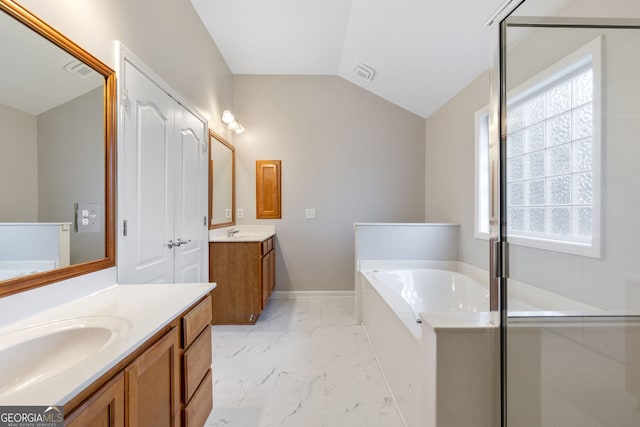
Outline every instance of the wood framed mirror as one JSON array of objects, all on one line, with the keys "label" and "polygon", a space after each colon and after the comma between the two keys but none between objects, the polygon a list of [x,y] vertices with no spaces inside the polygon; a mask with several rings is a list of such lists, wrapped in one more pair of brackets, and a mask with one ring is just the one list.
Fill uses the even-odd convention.
[{"label": "wood framed mirror", "polygon": [[221,136],[213,131],[209,130],[209,219],[209,229],[212,229],[235,225],[235,148]]},{"label": "wood framed mirror", "polygon": [[10,0],[0,0],[0,52],[4,64],[0,73],[0,168],[5,175],[0,180],[0,236],[4,247],[0,252],[0,297],[9,295],[114,266],[115,262],[115,173],[116,99],[115,72],[79,46],[16,3]]}]

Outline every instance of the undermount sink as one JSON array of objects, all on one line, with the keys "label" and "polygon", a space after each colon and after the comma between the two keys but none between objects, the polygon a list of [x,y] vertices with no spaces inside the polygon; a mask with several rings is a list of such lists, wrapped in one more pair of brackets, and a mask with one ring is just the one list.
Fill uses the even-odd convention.
[{"label": "undermount sink", "polygon": [[237,233],[228,237],[237,238],[252,238],[261,237],[265,235],[265,233],[259,233],[261,232],[255,233],[250,233],[247,232],[243,233]]},{"label": "undermount sink", "polygon": [[109,345],[118,337],[130,329],[130,324],[126,319],[110,316],[92,316],[67,319],[32,326],[0,335],[0,366],[9,369],[0,369],[0,397],[23,391],[41,382],[77,366]]}]

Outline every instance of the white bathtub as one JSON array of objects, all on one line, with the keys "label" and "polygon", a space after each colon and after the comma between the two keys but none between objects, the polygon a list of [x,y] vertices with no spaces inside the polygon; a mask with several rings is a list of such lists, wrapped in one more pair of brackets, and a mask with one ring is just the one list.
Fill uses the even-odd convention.
[{"label": "white bathtub", "polygon": [[487,286],[466,275],[452,271],[432,269],[413,269],[409,270],[379,271],[375,270],[361,271],[368,281],[385,300],[407,327],[419,339],[421,335],[420,320],[420,313],[461,312],[489,312],[489,291]]},{"label": "white bathtub", "polygon": [[[450,412],[449,407],[458,407],[462,403],[458,397],[452,403],[450,396],[460,394],[451,390],[450,384],[460,379],[467,382],[475,382],[474,374],[464,374],[465,369],[474,369],[486,358],[497,358],[497,318],[489,312],[489,294],[487,286],[460,272],[437,269],[408,269],[386,270],[371,268],[359,272],[359,282],[357,288],[360,293],[362,321],[370,341],[395,400],[407,426],[434,426],[446,419],[452,425],[463,420],[453,420],[457,415]],[[483,396],[471,396],[465,408],[476,407],[485,414],[478,415],[469,410],[466,416],[475,417],[474,426],[491,425],[495,420],[494,405],[487,404]],[[482,395],[487,395],[487,384],[469,384],[469,389],[477,388],[483,390]],[[442,357],[458,361],[455,367],[441,361]],[[448,378],[449,385],[444,385],[444,378],[453,372],[454,378]],[[473,359],[468,362],[461,362],[468,355],[459,353],[467,353]],[[473,343],[473,348],[464,350],[465,343]],[[486,418],[484,425],[478,418]],[[436,377],[443,383],[438,386]],[[447,354],[454,350],[456,355]],[[491,369],[480,370],[485,373]],[[492,369],[498,366],[492,363]]]}]

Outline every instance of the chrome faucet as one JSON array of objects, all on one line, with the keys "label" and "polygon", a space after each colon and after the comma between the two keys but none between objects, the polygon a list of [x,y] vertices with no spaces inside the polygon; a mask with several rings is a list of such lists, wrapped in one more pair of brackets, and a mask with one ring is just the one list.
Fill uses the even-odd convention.
[{"label": "chrome faucet", "polygon": [[227,230],[227,237],[232,237],[236,234],[240,232],[239,231],[238,229],[231,229]]}]

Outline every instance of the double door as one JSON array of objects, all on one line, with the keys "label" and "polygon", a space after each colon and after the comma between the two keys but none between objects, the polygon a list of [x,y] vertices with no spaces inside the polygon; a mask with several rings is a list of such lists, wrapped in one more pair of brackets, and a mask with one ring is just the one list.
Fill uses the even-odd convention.
[{"label": "double door", "polygon": [[122,138],[119,154],[119,198],[120,226],[118,242],[118,275],[120,283],[175,283],[207,281],[207,206],[206,179],[207,143],[205,122],[177,102],[134,64],[124,59],[121,111]]}]

